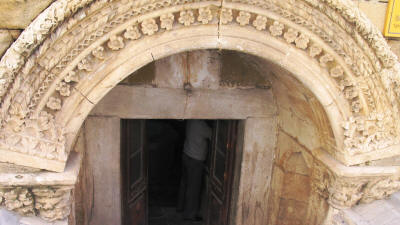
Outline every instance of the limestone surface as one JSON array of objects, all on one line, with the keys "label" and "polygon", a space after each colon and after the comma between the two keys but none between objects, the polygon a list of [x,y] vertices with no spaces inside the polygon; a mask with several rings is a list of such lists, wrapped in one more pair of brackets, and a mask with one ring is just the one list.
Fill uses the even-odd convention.
[{"label": "limestone surface", "polygon": [[40,13],[54,0],[25,0],[27,1],[21,0],[0,0],[0,28],[15,29],[25,29],[39,13]]}]

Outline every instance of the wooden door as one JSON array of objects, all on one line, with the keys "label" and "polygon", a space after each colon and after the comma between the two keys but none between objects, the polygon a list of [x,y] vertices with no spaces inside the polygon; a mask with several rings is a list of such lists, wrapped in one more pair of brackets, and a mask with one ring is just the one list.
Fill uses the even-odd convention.
[{"label": "wooden door", "polygon": [[229,225],[229,213],[232,187],[234,175],[234,165],[237,133],[238,121],[230,120],[219,120],[215,122],[213,136],[210,167],[210,174],[208,188],[208,208],[207,225]]},{"label": "wooden door", "polygon": [[145,120],[122,120],[121,129],[122,129],[121,136],[122,137],[121,144],[122,195],[122,216],[124,225],[147,225],[148,211],[148,197],[147,184],[148,180],[147,175],[147,153],[145,150]]}]

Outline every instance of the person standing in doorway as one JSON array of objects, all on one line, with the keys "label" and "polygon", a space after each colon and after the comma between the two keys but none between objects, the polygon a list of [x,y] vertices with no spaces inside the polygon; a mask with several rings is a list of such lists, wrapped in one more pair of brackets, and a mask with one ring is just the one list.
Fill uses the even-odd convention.
[{"label": "person standing in doorway", "polygon": [[188,120],[186,126],[186,135],[182,159],[183,168],[180,186],[177,211],[183,211],[183,216],[184,220],[195,221],[200,221],[203,219],[198,215],[200,199],[204,166],[204,162],[206,159],[211,138],[212,132],[211,126],[209,126],[205,120]]}]

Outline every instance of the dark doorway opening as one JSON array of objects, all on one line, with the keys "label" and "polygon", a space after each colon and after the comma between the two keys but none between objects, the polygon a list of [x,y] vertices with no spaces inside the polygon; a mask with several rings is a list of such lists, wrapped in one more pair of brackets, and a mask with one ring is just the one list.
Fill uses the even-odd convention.
[{"label": "dark doorway opening", "polygon": [[238,124],[237,120],[207,120],[212,131],[212,135],[208,146],[209,150],[204,165],[204,175],[202,179],[200,202],[201,202],[198,214],[204,220],[197,222],[184,220],[181,212],[177,212],[179,189],[182,176],[182,158],[188,120],[122,120],[121,129],[121,157],[123,225],[228,225],[231,202],[233,181],[235,177],[234,172]]}]

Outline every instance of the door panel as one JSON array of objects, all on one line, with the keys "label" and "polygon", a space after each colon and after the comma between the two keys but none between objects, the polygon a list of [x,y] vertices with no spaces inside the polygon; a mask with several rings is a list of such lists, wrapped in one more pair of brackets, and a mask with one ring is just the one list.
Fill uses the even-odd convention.
[{"label": "door panel", "polygon": [[122,201],[123,215],[123,225],[147,225],[147,201],[148,197],[147,188],[147,153],[145,149],[145,120],[122,120],[121,125],[121,138],[122,136],[121,145],[121,155],[122,189],[123,197]]},{"label": "door panel", "polygon": [[211,152],[211,163],[209,184],[209,197],[208,195],[209,202],[207,224],[210,225],[229,225],[229,213],[231,194],[233,180],[234,176],[233,171],[235,156],[237,129],[238,121],[230,120],[219,120],[215,122],[213,130],[213,138]]},{"label": "door panel", "polygon": [[128,217],[128,223],[126,224],[133,225],[146,225],[147,223],[146,219],[147,217],[146,209],[147,207],[146,193],[143,193],[135,199],[134,202],[128,203],[128,210],[127,212],[129,216]]}]

